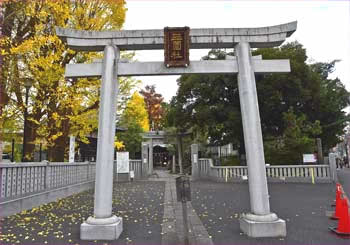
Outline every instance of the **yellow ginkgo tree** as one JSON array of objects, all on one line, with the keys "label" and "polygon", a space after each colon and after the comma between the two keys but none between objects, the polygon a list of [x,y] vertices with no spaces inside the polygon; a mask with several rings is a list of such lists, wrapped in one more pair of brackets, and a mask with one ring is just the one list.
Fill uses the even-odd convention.
[{"label": "yellow ginkgo tree", "polygon": [[127,103],[120,120],[120,125],[127,130],[125,132],[121,132],[117,134],[118,139],[122,141],[124,146],[123,150],[129,151],[132,158],[136,157],[136,153],[141,151],[142,133],[149,131],[149,121],[145,103],[144,98],[137,92],[135,92]]},{"label": "yellow ginkgo tree", "polygon": [[[3,86],[3,96],[8,99],[3,101],[1,119],[0,132],[4,138],[12,130],[23,132],[21,128],[14,129],[4,128],[5,122],[13,121],[17,125],[23,125],[25,113],[27,118],[26,127],[26,141],[25,154],[26,160],[33,160],[34,145],[39,141],[46,141],[49,161],[63,161],[67,150],[68,137],[71,133],[84,141],[87,134],[97,128],[100,79],[64,79],[64,69],[66,64],[71,63],[91,62],[96,58],[101,58],[102,53],[77,52],[69,49],[55,34],[55,26],[85,30],[111,30],[121,29],[125,19],[126,8],[124,0],[25,0],[6,0],[2,2],[0,11],[3,16],[2,31],[2,36],[0,40],[1,54],[3,61],[0,77],[0,81]],[[136,85],[137,81],[128,78],[120,79],[120,98],[125,101],[132,88]],[[29,97],[26,104],[26,90]],[[132,54],[123,55],[131,58]]]}]

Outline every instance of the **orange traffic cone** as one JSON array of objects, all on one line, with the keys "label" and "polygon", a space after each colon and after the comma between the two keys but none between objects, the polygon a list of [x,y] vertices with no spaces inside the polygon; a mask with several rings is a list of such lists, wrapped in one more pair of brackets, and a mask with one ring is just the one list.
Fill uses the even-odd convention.
[{"label": "orange traffic cone", "polygon": [[334,219],[339,219],[341,214],[341,203],[342,199],[341,197],[341,193],[340,189],[337,188],[336,195],[336,206],[335,211],[331,217],[329,218]]},{"label": "orange traffic cone", "polygon": [[348,209],[349,208],[348,205],[347,201],[344,197],[341,202],[341,213],[337,228],[333,227],[329,227],[329,229],[336,233],[338,235],[345,236],[349,238],[350,238],[350,219]]},{"label": "orange traffic cone", "polygon": [[[341,185],[338,183],[336,183],[336,198],[339,192],[340,194],[341,191],[341,187],[340,189]],[[330,206],[336,206],[336,202],[337,200],[338,199],[334,200],[334,203]]]}]

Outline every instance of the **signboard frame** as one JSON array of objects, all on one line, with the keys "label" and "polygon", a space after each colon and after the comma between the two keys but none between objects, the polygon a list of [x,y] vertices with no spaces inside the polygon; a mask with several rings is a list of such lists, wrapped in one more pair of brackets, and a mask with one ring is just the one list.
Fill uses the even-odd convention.
[{"label": "signboard frame", "polygon": [[305,164],[312,163],[317,163],[317,156],[314,154],[303,154],[303,163],[307,163]]},{"label": "signboard frame", "polygon": [[117,156],[116,161],[117,162],[116,167],[116,173],[120,174],[121,173],[129,173],[130,169],[129,168],[129,152],[117,152]]},{"label": "signboard frame", "polygon": [[164,27],[164,59],[165,57],[164,63],[166,67],[188,67],[190,64],[189,57],[190,35],[189,37],[190,28],[186,26],[187,27]]}]

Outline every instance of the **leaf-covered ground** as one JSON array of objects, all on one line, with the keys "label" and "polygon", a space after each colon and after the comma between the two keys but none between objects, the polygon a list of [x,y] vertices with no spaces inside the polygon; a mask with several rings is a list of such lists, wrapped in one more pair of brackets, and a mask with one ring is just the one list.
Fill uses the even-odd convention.
[{"label": "leaf-covered ground", "polygon": [[0,220],[0,244],[89,244],[161,244],[161,225],[163,217],[163,213],[164,193],[165,183],[160,181],[154,182],[146,181],[148,182],[139,182],[119,183],[114,185],[113,198],[113,214],[123,218],[123,231],[119,239],[113,242],[107,241],[96,241],[88,242],[79,240],[80,224],[93,214],[93,190],[87,191],[26,211]]},{"label": "leaf-covered ground", "polygon": [[250,208],[248,188],[248,184],[226,183],[219,183],[203,181],[191,182],[192,192],[192,206],[193,206],[215,244],[288,244],[292,245],[311,244],[350,244],[349,239],[339,238],[328,230],[328,226],[336,226],[338,223],[330,220],[325,216],[325,210],[332,210],[331,204],[335,197],[335,185],[331,184],[294,184],[290,183],[286,184],[275,183],[269,185],[270,202],[271,210],[276,213],[281,218],[285,220],[287,225],[287,238],[258,238],[260,239],[249,238],[240,231],[239,224],[239,215],[243,212],[249,212]]}]

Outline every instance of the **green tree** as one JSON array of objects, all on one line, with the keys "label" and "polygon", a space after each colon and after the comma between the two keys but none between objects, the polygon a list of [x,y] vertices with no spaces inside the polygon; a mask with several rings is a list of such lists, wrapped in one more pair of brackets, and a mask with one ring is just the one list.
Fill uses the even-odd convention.
[{"label": "green tree", "polygon": [[323,132],[316,136],[321,138],[325,149],[326,150],[334,146],[339,140],[339,136],[343,135],[346,124],[346,113],[342,110],[349,105],[349,93],[339,79],[330,79],[329,74],[333,72],[336,62],[307,64],[307,60],[306,51],[300,43],[292,42],[277,48],[260,49],[256,50],[255,54],[261,54],[264,59],[290,59],[291,67],[291,72],[284,74],[273,74],[257,75],[257,87],[263,132],[265,138],[280,136],[284,133],[286,126],[283,115],[292,107],[297,116],[301,116],[304,114],[309,122],[319,121]]},{"label": "green tree", "polygon": [[318,75],[320,87],[319,96],[319,102],[314,103],[309,109],[310,119],[313,120],[319,120],[323,129],[320,136],[326,149],[328,149],[336,145],[339,141],[339,137],[344,135],[344,129],[350,120],[349,117],[344,110],[350,104],[350,94],[345,88],[344,84],[337,78],[333,79],[329,79],[328,76],[334,71],[334,67],[337,61],[337,60],[327,63],[313,63],[310,67],[314,73]]},{"label": "green tree", "polygon": [[276,138],[271,141],[267,140],[264,142],[265,158],[266,162],[273,164],[290,164],[303,163],[302,155],[305,153],[313,153],[316,151],[315,136],[320,134],[322,130],[321,129],[320,122],[316,121],[312,123],[306,120],[305,113],[298,116],[295,114],[293,108],[290,108],[288,111],[283,113],[283,120],[285,125],[285,129],[282,135]]},{"label": "green tree", "polygon": [[[169,125],[177,127],[181,133],[191,128],[196,139],[203,139],[203,136],[207,136],[210,144],[218,143],[220,144],[233,143],[235,147],[239,147],[243,143],[242,126],[240,117],[239,94],[238,95],[237,79],[235,75],[200,75],[193,74],[189,75],[182,75],[178,81],[179,88],[175,97],[173,97],[170,103],[170,108],[167,119]],[[224,59],[226,53],[219,50],[212,50],[204,59]],[[241,146],[241,149],[244,153],[244,149]]]},{"label": "green tree", "polygon": [[[306,63],[307,58],[305,50],[301,44],[293,41],[278,48],[268,48],[254,50],[253,55],[261,54],[264,59],[290,59],[291,67],[291,72],[284,74],[256,74],[256,80],[263,136],[264,140],[275,141],[288,134],[285,115],[291,107],[296,118],[302,118],[305,125],[313,124],[318,121],[322,130],[315,134],[305,133],[308,137],[322,137],[325,149],[330,148],[338,141],[338,136],[342,134],[347,119],[343,109],[349,105],[349,94],[339,79],[329,79],[327,75],[333,71],[335,61],[328,63],[316,63],[310,65]],[[167,120],[169,125],[182,128],[192,128],[203,135],[207,135],[210,142],[223,145],[230,142],[244,154],[244,149],[239,97],[236,75],[182,75],[178,81],[179,88],[176,95],[171,102]],[[204,59],[223,59],[227,55],[224,51],[212,50]]]}]

